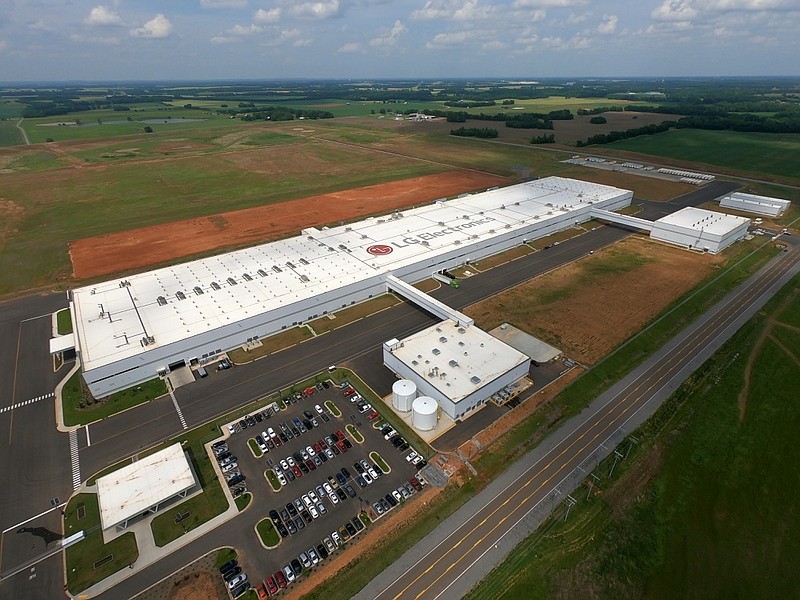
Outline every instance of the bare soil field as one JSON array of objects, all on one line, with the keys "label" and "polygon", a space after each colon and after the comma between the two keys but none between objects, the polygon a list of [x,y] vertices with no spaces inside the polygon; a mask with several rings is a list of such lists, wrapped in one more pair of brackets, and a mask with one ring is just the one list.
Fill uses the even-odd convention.
[{"label": "bare soil field", "polygon": [[667,201],[684,194],[696,190],[697,186],[691,184],[676,182],[645,176],[578,166],[567,168],[566,170],[558,174],[561,176],[574,178],[601,184],[614,186],[633,191],[635,198],[654,201]]},{"label": "bare soil field", "polygon": [[723,257],[698,254],[656,243],[634,236],[585,258],[514,288],[498,296],[468,307],[464,312],[475,319],[477,325],[488,330],[504,322],[508,322],[560,348],[569,356],[585,364],[593,364],[640,329],[667,306],[703,279],[718,265],[724,261]]},{"label": "bare soil field", "polygon": [[180,586],[176,586],[168,598],[168,600],[220,600],[226,597],[219,582],[219,576],[215,577],[212,573],[205,571],[197,574],[193,577],[183,582]]},{"label": "bare soil field", "polygon": [[69,244],[74,277],[86,278],[150,266],[191,255],[251,243],[263,242],[310,226],[319,225],[405,208],[446,196],[506,183],[504,178],[467,171],[454,171],[347,190],[265,206],[222,213],[208,217],[190,219],[78,240]]}]

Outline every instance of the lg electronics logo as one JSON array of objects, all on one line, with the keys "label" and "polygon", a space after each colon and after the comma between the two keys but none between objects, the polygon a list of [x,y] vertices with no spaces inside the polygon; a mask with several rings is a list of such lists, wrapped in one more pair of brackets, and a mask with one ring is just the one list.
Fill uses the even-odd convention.
[{"label": "lg electronics logo", "polygon": [[393,252],[393,248],[391,246],[383,244],[378,244],[370,246],[365,250],[370,254],[376,256],[382,256],[387,255]]}]

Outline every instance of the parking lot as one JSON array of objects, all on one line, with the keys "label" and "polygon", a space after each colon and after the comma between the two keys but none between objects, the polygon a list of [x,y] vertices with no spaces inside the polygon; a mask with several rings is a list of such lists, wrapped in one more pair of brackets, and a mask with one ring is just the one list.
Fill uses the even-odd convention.
[{"label": "parking lot", "polygon": [[[252,562],[265,566],[264,573],[250,573],[248,582],[255,588],[264,581],[264,589],[287,585],[306,570],[319,565],[344,543],[356,543],[364,524],[359,517],[362,513],[375,520],[411,501],[425,481],[418,471],[426,462],[411,453],[415,451],[384,426],[384,432],[372,426],[381,416],[360,397],[357,390],[345,384],[341,388],[327,382],[298,392],[286,400],[284,409],[276,404],[232,425],[226,445],[219,444],[216,450],[230,466],[224,477],[233,479],[232,491],[246,490],[253,494],[252,506],[247,509],[272,520],[281,537],[280,544]],[[272,490],[279,480],[279,491]]]}]

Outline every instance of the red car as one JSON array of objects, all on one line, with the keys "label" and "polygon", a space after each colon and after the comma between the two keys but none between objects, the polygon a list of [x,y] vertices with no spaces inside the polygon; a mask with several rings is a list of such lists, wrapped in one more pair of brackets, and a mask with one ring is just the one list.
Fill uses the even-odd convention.
[{"label": "red car", "polygon": [[296,478],[298,478],[302,477],[302,472],[297,465],[291,467],[291,469]]},{"label": "red car", "polygon": [[275,581],[276,579],[277,585],[281,588],[286,588],[287,586],[287,581],[284,574],[281,570],[278,570],[274,575]]},{"label": "red car", "polygon": [[372,421],[378,418],[379,414],[377,411],[374,411],[367,415],[367,419],[370,421]]},{"label": "red car", "polygon": [[318,445],[324,450],[328,448],[328,446],[326,442],[324,440],[320,439],[321,440],[318,440],[315,446]]},{"label": "red car", "polygon": [[344,397],[345,396],[349,396],[354,394],[355,393],[355,389],[351,387],[347,387],[343,392]]},{"label": "red car", "polygon": [[269,594],[264,583],[262,582],[257,585],[256,590],[259,600],[266,600],[269,596]]},{"label": "red car", "polygon": [[341,430],[337,430],[336,432],[336,436],[337,434],[339,440],[343,440],[345,439],[345,435]]},{"label": "red car", "polygon": [[308,467],[310,471],[312,471],[316,469],[316,465],[313,460],[310,459],[305,461],[306,466]]},{"label": "red car", "polygon": [[313,448],[316,453],[316,454],[320,454],[322,450],[322,449],[319,443],[318,442],[314,444],[313,443]]},{"label": "red car", "polygon": [[346,445],[345,445],[343,441],[338,441],[336,444],[337,446],[343,454],[344,453],[348,451],[348,449]]},{"label": "red car", "polygon": [[279,588],[275,581],[273,577],[270,576],[265,579],[265,583],[267,587],[267,590],[270,595],[277,593]]}]

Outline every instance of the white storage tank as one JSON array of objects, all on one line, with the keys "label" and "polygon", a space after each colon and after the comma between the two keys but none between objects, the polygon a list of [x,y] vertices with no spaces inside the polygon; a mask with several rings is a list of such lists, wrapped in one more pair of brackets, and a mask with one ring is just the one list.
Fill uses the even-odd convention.
[{"label": "white storage tank", "polygon": [[412,408],[412,403],[417,396],[417,389],[416,385],[412,380],[402,379],[394,382],[392,389],[392,404],[395,409],[402,412],[409,412]]},{"label": "white storage tank", "polygon": [[427,431],[432,430],[436,427],[437,423],[438,404],[436,400],[430,397],[424,396],[420,396],[413,401],[412,423],[415,428],[422,431]]}]

